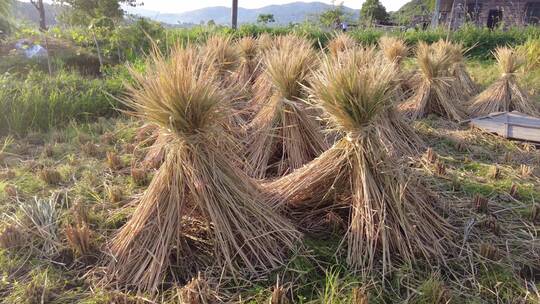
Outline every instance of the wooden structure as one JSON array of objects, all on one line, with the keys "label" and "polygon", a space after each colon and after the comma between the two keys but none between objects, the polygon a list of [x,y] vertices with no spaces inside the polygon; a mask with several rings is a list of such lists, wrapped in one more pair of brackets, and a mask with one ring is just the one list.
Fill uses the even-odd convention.
[{"label": "wooden structure", "polygon": [[540,144],[540,119],[517,112],[500,112],[498,113],[494,113],[484,117],[475,118],[470,120],[471,126],[478,128],[489,133],[494,133],[503,137],[508,138],[536,143]]},{"label": "wooden structure", "polygon": [[509,26],[533,24],[540,24],[540,0],[440,0],[436,0],[435,11],[432,22],[434,26],[442,25],[448,26],[452,29],[456,29],[467,23],[493,28],[500,26]]}]

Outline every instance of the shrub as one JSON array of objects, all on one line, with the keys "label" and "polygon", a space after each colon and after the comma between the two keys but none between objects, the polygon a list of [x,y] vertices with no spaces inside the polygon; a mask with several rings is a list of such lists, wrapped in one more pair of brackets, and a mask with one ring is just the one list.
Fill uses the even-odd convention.
[{"label": "shrub", "polygon": [[47,49],[51,65],[52,70],[55,71],[66,69],[77,71],[85,75],[100,75],[100,66],[98,57],[89,48],[77,45],[72,40],[62,37],[57,36],[54,32],[47,34],[47,39],[45,42],[45,35],[31,31],[23,30],[24,36],[20,33],[16,36],[10,38],[4,43],[0,45],[0,73],[8,72],[13,73],[25,74],[32,70],[36,70],[48,72],[48,61],[46,57],[27,58],[22,50],[17,48],[17,45],[22,39],[28,43],[40,45]]},{"label": "shrub", "polygon": [[526,69],[533,69],[540,68],[540,39],[535,39],[529,38],[525,43],[517,49],[525,56],[526,60]]}]

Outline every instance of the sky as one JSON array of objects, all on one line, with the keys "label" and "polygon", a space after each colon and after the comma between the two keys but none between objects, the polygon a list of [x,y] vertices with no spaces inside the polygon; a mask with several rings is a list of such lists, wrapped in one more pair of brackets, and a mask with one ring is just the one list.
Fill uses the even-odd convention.
[{"label": "sky", "polygon": [[[231,6],[232,0],[143,0],[144,4],[143,8],[145,9],[171,13],[175,13],[193,10],[206,7],[215,6]],[[283,4],[297,1],[291,0],[239,0],[239,6],[245,8],[258,8],[273,4]],[[411,0],[381,0],[382,4],[386,7],[388,11],[395,11]],[[365,0],[344,0],[344,5],[352,8],[359,9],[364,1]],[[332,3],[332,0],[312,0],[327,3]],[[303,2],[312,2],[310,0]]]},{"label": "sky", "polygon": [[[231,6],[232,0],[142,0],[144,3],[143,9],[158,11],[164,13],[178,13],[213,6]],[[239,0],[239,6],[245,8],[258,8],[269,5],[276,4],[281,4],[295,2],[300,0]],[[411,0],[381,0],[381,3],[386,7],[388,11],[395,11]],[[365,0],[337,0],[337,2],[343,1],[346,6],[357,9],[361,8],[362,4]],[[316,1],[331,4],[332,0],[305,0],[302,2],[312,2]],[[45,0],[45,2],[52,2],[52,0]],[[24,2],[29,2],[29,0],[21,0]]]}]

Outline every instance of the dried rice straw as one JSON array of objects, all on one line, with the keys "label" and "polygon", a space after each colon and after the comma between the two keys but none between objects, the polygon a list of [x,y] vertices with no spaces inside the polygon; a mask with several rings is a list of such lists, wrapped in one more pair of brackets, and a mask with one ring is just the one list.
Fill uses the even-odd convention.
[{"label": "dried rice straw", "polygon": [[[300,235],[291,224],[269,208],[257,185],[239,169],[239,161],[235,154],[240,150],[223,127],[231,110],[226,92],[220,88],[217,71],[208,67],[208,57],[197,56],[197,50],[174,48],[169,60],[158,54],[152,57],[152,66],[144,74],[132,71],[136,84],[129,87],[131,98],[125,102],[135,110],[134,115],[156,123],[170,134],[165,160],[144,194],[131,218],[111,241],[110,248],[114,260],[110,262],[108,274],[118,285],[146,292],[156,292],[170,269],[177,269],[178,279],[186,280],[202,268],[215,265],[223,268],[224,273],[237,278],[240,274],[250,277],[263,275],[283,264],[289,251],[300,243]],[[208,230],[202,234],[196,232]]]},{"label": "dried rice straw", "polygon": [[[353,269],[360,270],[366,275],[373,271],[377,261],[381,261],[384,272],[390,270],[393,262],[398,260],[413,263],[419,256],[444,262],[446,253],[454,244],[451,239],[454,235],[453,229],[436,211],[436,200],[412,175],[407,166],[401,166],[387,150],[382,139],[389,128],[388,113],[394,111],[393,102],[396,87],[395,82],[396,66],[379,57],[372,59],[372,64],[360,69],[349,60],[338,63],[329,59],[323,63],[321,71],[316,74],[313,90],[317,104],[327,113],[330,124],[344,134],[343,138],[318,158],[291,174],[266,185],[269,190],[281,194],[288,203],[287,208],[291,208],[296,215],[301,214],[300,225],[310,227],[303,220],[312,218],[313,213],[317,214],[332,207],[341,208],[348,205],[349,215],[342,215],[349,225],[346,235],[347,259]],[[395,119],[400,119],[400,115],[395,115]]]},{"label": "dried rice straw", "polygon": [[495,50],[494,55],[498,63],[502,73],[501,78],[494,83],[478,96],[471,101],[470,110],[471,114],[475,116],[481,116],[496,112],[518,111],[530,115],[538,115],[538,109],[534,102],[525,90],[520,87],[517,80],[517,71],[524,65],[525,61],[524,57],[515,50],[508,47],[500,47]]},{"label": "dried rice straw", "polygon": [[436,46],[430,46],[424,43],[420,43],[417,48],[417,61],[419,69],[415,82],[414,95],[401,105],[401,109],[410,117],[414,119],[425,117],[430,114],[433,114],[459,121],[465,118],[465,113],[462,107],[462,96],[456,83],[455,78],[450,75],[450,68],[453,63],[453,55],[444,49]]},{"label": "dried rice straw", "polygon": [[247,156],[250,174],[255,177],[260,178],[271,176],[280,176],[300,167],[322,153],[327,147],[319,125],[315,118],[316,113],[302,101],[308,98],[304,88],[308,83],[312,69],[317,63],[316,55],[308,41],[299,37],[289,35],[276,39],[277,47],[267,52],[264,61],[265,71],[258,80],[258,90],[255,94],[253,103],[258,110],[248,128],[251,132],[248,142]]}]

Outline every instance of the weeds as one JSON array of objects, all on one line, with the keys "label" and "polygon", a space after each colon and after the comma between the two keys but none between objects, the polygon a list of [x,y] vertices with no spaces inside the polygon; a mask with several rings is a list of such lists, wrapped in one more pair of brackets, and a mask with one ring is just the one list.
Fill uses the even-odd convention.
[{"label": "weeds", "polygon": [[25,202],[19,202],[19,207],[24,216],[24,220],[20,220],[16,218],[12,218],[20,227],[24,227],[25,231],[38,240],[41,252],[45,255],[50,257],[57,253],[59,249],[58,226],[58,219],[59,215],[56,206],[56,196],[52,196],[48,199],[40,199],[36,198]]},{"label": "weeds", "polygon": [[116,83],[95,79],[87,79],[76,74],[61,73],[53,77],[37,72],[32,72],[24,80],[10,75],[0,75],[0,135],[6,135],[6,133],[14,133],[22,136],[32,130],[46,131],[52,127],[64,125],[73,119],[87,120],[101,116],[111,116],[116,114],[114,101],[108,94],[118,95],[121,89]]}]

